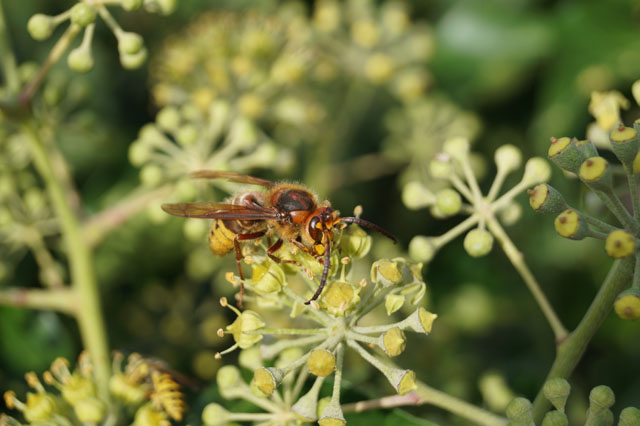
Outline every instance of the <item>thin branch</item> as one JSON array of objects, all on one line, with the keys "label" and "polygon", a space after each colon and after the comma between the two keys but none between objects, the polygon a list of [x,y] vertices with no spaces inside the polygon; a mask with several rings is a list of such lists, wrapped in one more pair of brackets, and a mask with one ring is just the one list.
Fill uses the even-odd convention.
[{"label": "thin branch", "polygon": [[51,310],[67,314],[72,316],[76,314],[77,300],[75,292],[68,288],[52,290],[38,289],[14,288],[0,290],[0,305],[7,305],[17,307],[21,307],[39,310]]}]

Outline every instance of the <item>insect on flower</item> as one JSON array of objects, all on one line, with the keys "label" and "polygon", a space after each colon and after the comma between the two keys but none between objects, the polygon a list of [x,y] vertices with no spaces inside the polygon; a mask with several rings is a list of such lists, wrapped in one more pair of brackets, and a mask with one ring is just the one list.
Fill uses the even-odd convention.
[{"label": "insect on flower", "polygon": [[[264,190],[239,193],[222,203],[197,202],[193,203],[162,204],[163,210],[172,215],[191,218],[213,219],[209,234],[209,246],[216,255],[223,256],[235,249],[236,257],[240,278],[244,279],[240,262],[243,258],[239,242],[274,236],[278,239],[267,249],[267,255],[277,263],[299,263],[289,260],[282,260],[273,254],[286,242],[310,254],[323,265],[323,271],[318,288],[307,304],[315,300],[320,296],[328,276],[332,246],[335,231],[343,229],[349,224],[353,223],[376,231],[396,242],[395,237],[377,225],[357,217],[340,217],[339,211],[333,209],[327,200],[321,202],[316,194],[300,184],[277,182],[231,172],[202,170],[191,174],[192,178],[227,179],[237,182],[264,186]],[[240,303],[242,303],[243,287],[241,285]]]}]

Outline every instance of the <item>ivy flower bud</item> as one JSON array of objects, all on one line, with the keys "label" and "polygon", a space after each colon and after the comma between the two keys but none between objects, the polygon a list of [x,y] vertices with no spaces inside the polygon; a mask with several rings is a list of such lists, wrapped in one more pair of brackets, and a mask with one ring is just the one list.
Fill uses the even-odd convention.
[{"label": "ivy flower bud", "polygon": [[158,185],[162,182],[163,178],[163,172],[161,168],[156,164],[147,164],[141,169],[140,174],[140,179],[143,185],[149,187],[153,187]]},{"label": "ivy flower bud", "polygon": [[147,390],[141,385],[130,379],[127,375],[120,373],[112,375],[109,381],[109,390],[114,397],[128,405],[138,405],[144,401]]},{"label": "ivy flower bud", "polygon": [[95,8],[87,3],[83,2],[78,2],[71,8],[70,13],[70,19],[72,23],[77,25],[81,27],[84,27],[94,22],[96,18],[96,13]]},{"label": "ivy flower bud", "polygon": [[407,325],[405,329],[420,333],[427,334],[431,333],[433,323],[438,316],[437,314],[432,313],[428,311],[422,307],[419,307],[416,311],[407,318]]},{"label": "ivy flower bud", "polygon": [[572,209],[568,209],[556,217],[554,224],[557,233],[563,237],[575,240],[580,240],[584,238],[588,235],[589,231],[588,225],[579,212]]},{"label": "ivy flower bud", "polygon": [[138,409],[135,414],[133,425],[154,426],[159,426],[163,425],[170,424],[168,416],[165,411],[156,409],[153,403],[149,402]]},{"label": "ivy flower bud", "polygon": [[131,54],[120,52],[119,56],[121,64],[125,69],[131,70],[139,68],[147,60],[148,53],[146,48],[142,48],[134,54]]},{"label": "ivy flower bud", "polygon": [[381,284],[384,288],[398,284],[402,280],[403,274],[398,262],[394,260],[382,259],[373,263],[371,271],[371,277],[372,281]]},{"label": "ivy flower bud", "polygon": [[410,255],[412,259],[422,262],[430,262],[433,258],[437,250],[432,237],[428,237],[420,235],[413,237],[409,244],[408,250]]},{"label": "ivy flower bud", "polygon": [[497,168],[504,170],[504,173],[509,173],[519,168],[522,162],[522,155],[520,149],[513,145],[509,144],[506,144],[501,146],[495,151],[494,158]]},{"label": "ivy flower bud", "polygon": [[70,69],[77,72],[85,73],[91,70],[94,66],[94,61],[90,49],[80,46],[80,47],[73,49],[69,54],[67,58],[67,63]]},{"label": "ivy flower bud", "polygon": [[239,386],[240,385],[244,384],[241,377],[240,372],[238,368],[232,365],[225,365],[218,370],[216,374],[216,382],[218,387],[221,391],[225,391]]},{"label": "ivy flower bud", "polygon": [[532,404],[527,398],[517,397],[510,402],[506,409],[506,415],[509,420],[516,421],[521,421],[527,424],[533,424],[532,408]]},{"label": "ivy flower bud", "polygon": [[306,422],[312,422],[318,418],[319,405],[318,396],[324,378],[319,377],[316,380],[310,390],[306,394],[299,398],[297,402],[293,405],[292,410],[301,421]]},{"label": "ivy flower bud", "polygon": [[286,278],[283,270],[279,265],[274,262],[270,262],[266,264],[259,264],[253,265],[253,269],[252,280],[255,290],[261,295],[280,292],[282,286],[286,284]]},{"label": "ivy flower bud", "polygon": [[106,406],[104,402],[94,397],[90,397],[78,401],[73,405],[74,411],[78,419],[82,422],[88,422],[96,424],[100,422],[104,418],[106,411]]},{"label": "ivy flower bud", "polygon": [[398,294],[390,294],[385,297],[385,307],[387,315],[389,316],[400,309],[404,305],[405,301],[405,296]]},{"label": "ivy flower bud", "polygon": [[177,4],[177,0],[144,0],[143,4],[146,11],[153,13],[158,13],[164,15],[168,15],[172,13],[176,8]]},{"label": "ivy flower bud", "polygon": [[253,381],[258,389],[265,395],[270,395],[274,392],[276,388],[285,376],[285,372],[280,369],[271,367],[267,368],[263,367],[254,372]]},{"label": "ivy flower bud", "polygon": [[237,312],[238,316],[234,322],[225,328],[233,335],[233,340],[237,343],[239,348],[245,349],[250,347],[261,340],[263,336],[260,334],[247,334],[247,332],[258,330],[266,325],[258,313],[250,310],[246,310],[241,313]]},{"label": "ivy flower bud", "polygon": [[551,175],[551,169],[547,161],[542,158],[538,157],[534,157],[529,159],[525,165],[525,169],[524,174],[522,180],[526,182],[530,185],[534,185],[540,183],[548,181]]},{"label": "ivy flower bud", "polygon": [[615,230],[608,235],[605,241],[605,249],[608,255],[613,258],[623,258],[632,254],[635,249],[635,241],[632,235],[623,230]]},{"label": "ivy flower bud", "polygon": [[139,9],[143,4],[143,0],[121,0],[121,4],[124,10],[131,11]]},{"label": "ivy flower bud", "polygon": [[32,38],[36,40],[41,41],[45,40],[50,37],[52,33],[56,26],[54,19],[50,16],[43,14],[37,13],[39,14],[32,15],[27,24],[27,29]]},{"label": "ivy flower bud", "polygon": [[443,151],[448,154],[453,158],[460,161],[464,159],[468,155],[470,147],[470,144],[468,139],[464,137],[454,137],[446,140],[443,145]]},{"label": "ivy flower bud", "polygon": [[559,411],[564,412],[565,405],[570,393],[571,387],[568,381],[563,378],[553,378],[545,381],[543,388],[543,393],[546,399],[550,401],[553,406]]},{"label": "ivy flower bud", "polygon": [[397,327],[393,327],[380,336],[378,344],[388,356],[393,357],[400,355],[405,349],[406,345],[406,337],[404,333],[401,329]]},{"label": "ivy flower bud", "polygon": [[132,32],[122,32],[117,35],[118,43],[118,49],[121,54],[133,55],[137,53],[144,48],[144,42],[142,36],[136,33]]},{"label": "ivy flower bud", "polygon": [[624,320],[635,320],[640,319],[640,291],[632,288],[621,292],[617,297],[614,304],[614,308],[617,315]]},{"label": "ivy flower bud", "polygon": [[572,142],[570,138],[564,137],[558,139],[551,137],[551,144],[548,150],[548,157],[559,167],[563,169],[577,174],[579,168],[582,161],[582,157],[580,152],[576,146]]},{"label": "ivy flower bud", "polygon": [[261,117],[266,110],[266,106],[262,96],[254,93],[244,93],[238,100],[238,110],[246,117],[250,119],[255,119]]},{"label": "ivy flower bud", "polygon": [[435,206],[446,216],[451,216],[457,214],[460,210],[462,206],[462,200],[460,194],[456,191],[447,187],[446,189],[441,190],[436,193],[436,202]]},{"label": "ivy flower bud", "polygon": [[379,32],[375,22],[369,19],[361,19],[354,22],[351,28],[351,36],[355,43],[363,47],[368,48],[375,46],[379,39]]},{"label": "ivy flower bud", "polygon": [[612,183],[612,178],[610,169],[607,160],[602,157],[597,156],[595,157],[591,157],[585,160],[580,167],[578,175],[583,182],[594,189],[599,190],[606,190],[610,188]]},{"label": "ivy flower bud", "polygon": [[182,119],[179,112],[177,108],[173,106],[166,106],[159,111],[156,116],[156,123],[159,128],[165,131],[176,131],[180,125]]},{"label": "ivy flower bud", "polygon": [[604,409],[607,409],[614,405],[615,401],[615,397],[614,393],[610,387],[604,385],[600,385],[593,388],[589,396],[589,402],[590,400],[589,408],[593,413],[597,413]]},{"label": "ivy flower bud", "polygon": [[317,349],[312,351],[306,362],[308,368],[311,373],[319,377],[324,377],[328,376],[334,372],[336,364],[336,359],[332,353],[324,349]]},{"label": "ivy flower bud", "polygon": [[446,153],[440,153],[436,154],[429,164],[429,168],[431,176],[437,179],[447,179],[454,173],[450,155]]},{"label": "ivy flower bud", "polygon": [[626,407],[621,411],[619,419],[619,426],[640,426],[640,409],[633,407]]},{"label": "ivy flower bud", "polygon": [[209,403],[204,407],[202,414],[202,419],[203,423],[207,426],[219,426],[223,425],[228,424],[228,419],[230,412],[220,405],[215,403]]},{"label": "ivy flower bud", "polygon": [[504,225],[509,226],[513,225],[519,221],[522,216],[522,208],[520,204],[514,201],[512,201],[499,211],[499,216],[501,221]]},{"label": "ivy flower bud", "polygon": [[558,214],[569,208],[563,197],[556,189],[545,183],[542,183],[535,186],[533,189],[528,191],[530,197],[529,200],[530,206],[536,211],[541,213]]},{"label": "ivy flower bud", "polygon": [[464,239],[463,245],[468,254],[473,257],[481,257],[487,255],[492,249],[494,239],[492,234],[488,231],[485,230],[479,229],[474,229],[468,232]]},{"label": "ivy flower bud", "polygon": [[241,350],[238,357],[238,361],[239,365],[249,370],[254,371],[263,366],[263,362],[260,348],[254,345],[253,347]]},{"label": "ivy flower bud", "polygon": [[393,59],[385,54],[375,53],[368,58],[364,66],[364,73],[367,79],[373,84],[378,85],[385,83],[389,80],[393,73],[395,66]]},{"label": "ivy flower bud", "polygon": [[609,134],[612,149],[617,158],[626,166],[631,166],[638,152],[639,144],[638,132],[634,128],[626,127],[622,124]]},{"label": "ivy flower bud", "polygon": [[326,288],[322,299],[323,305],[330,314],[339,316],[343,316],[351,307],[356,305],[360,299],[358,292],[350,283],[342,281],[333,281]]},{"label": "ivy flower bud", "polygon": [[61,391],[63,398],[72,405],[87,398],[94,397],[96,393],[94,381],[77,373],[74,373],[62,384]]},{"label": "ivy flower bud", "polygon": [[360,227],[356,225],[352,225],[343,230],[340,240],[340,247],[343,254],[351,258],[359,259],[365,256],[369,251],[372,244],[372,237]]},{"label": "ivy flower bud", "polygon": [[542,422],[542,426],[568,426],[569,422],[567,417],[565,413],[561,411],[553,410],[546,413],[544,417]]}]

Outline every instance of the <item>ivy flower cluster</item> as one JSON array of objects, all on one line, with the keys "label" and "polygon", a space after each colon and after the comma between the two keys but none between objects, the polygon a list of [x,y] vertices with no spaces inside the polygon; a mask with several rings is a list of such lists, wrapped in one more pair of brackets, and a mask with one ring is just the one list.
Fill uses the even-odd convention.
[{"label": "ivy flower cluster", "polygon": [[[552,405],[555,409],[547,412],[542,421],[541,426],[569,426],[569,420],[565,411],[565,406],[571,390],[570,384],[564,378],[553,378],[545,382],[542,391],[544,396]],[[593,387],[589,395],[589,402],[584,425],[591,426],[610,425],[614,424],[614,415],[611,408],[615,403],[615,394],[611,388],[604,385]],[[506,415],[510,421],[509,425],[535,426],[532,410],[532,404],[527,398],[519,397],[512,400],[506,410]],[[620,413],[618,425],[633,426],[640,425],[640,409],[633,407],[626,407]]]},{"label": "ivy flower cluster", "polygon": [[[148,360],[135,353],[131,354],[125,367],[121,366],[125,357],[120,353],[115,353],[113,359],[113,372],[109,384],[110,396],[99,395],[93,374],[93,369],[87,353],[83,352],[79,357],[77,367],[72,371],[66,358],[58,358],[52,363],[50,369],[42,374],[42,382],[34,372],[28,372],[25,376],[27,384],[36,392],[28,392],[25,401],[19,400],[13,391],[4,392],[4,400],[7,408],[20,411],[27,425],[50,424],[56,425],[111,424],[133,412],[132,424],[138,426],[169,426],[170,420],[181,421],[186,410],[184,399],[180,386],[164,368],[158,367],[159,360]],[[24,423],[7,415],[0,415],[0,426],[19,426]],[[55,388],[59,392],[54,392],[51,388]]]},{"label": "ivy flower cluster", "polygon": [[[615,303],[615,311],[621,318],[631,320],[640,318],[640,253],[637,248],[640,231],[640,195],[637,191],[640,173],[640,135],[640,120],[635,120],[633,127],[625,127],[622,123],[609,133],[610,148],[622,165],[617,167],[599,154],[594,144],[587,140],[581,141],[575,138],[552,138],[548,153],[549,158],[559,167],[568,173],[575,174],[602,202],[618,221],[621,225],[611,225],[587,213],[569,206],[562,195],[549,184],[540,184],[530,191],[530,205],[535,211],[557,215],[553,225],[560,236],[578,241],[588,237],[604,240],[605,252],[614,259],[635,259],[635,270],[630,288],[620,294]],[[631,201],[631,213],[626,207],[614,187],[618,188],[618,180],[616,175],[620,175],[627,180],[628,196]]]},{"label": "ivy flower cluster", "polygon": [[[299,327],[267,327],[267,320],[255,310],[238,311],[223,298],[220,303],[233,311],[237,317],[234,322],[219,331],[219,335],[231,334],[235,344],[218,355],[220,356],[241,348],[240,364],[255,371],[250,385],[243,381],[236,367],[227,366],[220,369],[217,378],[222,397],[229,399],[242,398],[263,409],[265,413],[230,413],[217,404],[211,404],[203,411],[203,422],[208,425],[218,425],[233,421],[269,421],[275,424],[293,424],[297,421],[317,421],[322,425],[337,425],[346,423],[340,404],[340,394],[343,375],[348,369],[344,364],[344,351],[349,348],[382,373],[397,393],[403,395],[417,388],[414,371],[395,367],[383,359],[398,356],[404,351],[407,339],[406,332],[429,334],[436,316],[420,306],[402,321],[378,325],[360,325],[361,320],[379,306],[384,306],[388,318],[405,305],[417,305],[425,294],[426,286],[421,275],[422,264],[411,263],[401,258],[378,260],[372,264],[370,282],[364,278],[358,281],[351,277],[351,260],[365,255],[370,246],[370,237],[355,225],[345,229],[337,244],[343,257],[336,259],[325,288],[320,298],[309,305],[304,304],[316,289],[318,272],[316,261],[303,252],[284,254],[293,263],[277,263],[265,256],[254,254],[248,260],[253,270],[252,278],[243,280],[247,293],[244,300],[264,310],[269,306],[277,309],[279,315],[288,310],[291,321],[300,323]],[[330,397],[322,398],[322,383],[333,374]],[[227,278],[237,286],[242,282],[230,272]],[[291,273],[295,271],[303,271],[294,277]]]},{"label": "ivy flower cluster", "polygon": [[140,67],[146,61],[147,53],[143,39],[139,34],[123,30],[105,4],[118,6],[127,11],[131,11],[143,8],[148,11],[164,14],[169,14],[176,8],[177,0],[118,0],[107,2],[100,2],[80,0],[67,10],[55,16],[51,16],[40,13],[34,15],[28,20],[27,29],[29,33],[35,40],[42,41],[50,38],[56,28],[66,22],[70,23],[59,40],[60,46],[67,45],[82,31],[84,31],[82,40],[79,46],[71,50],[67,58],[68,67],[77,72],[88,72],[94,67],[94,61],[91,49],[98,15],[107,25],[118,41],[118,50],[121,63],[124,68],[133,69]]}]

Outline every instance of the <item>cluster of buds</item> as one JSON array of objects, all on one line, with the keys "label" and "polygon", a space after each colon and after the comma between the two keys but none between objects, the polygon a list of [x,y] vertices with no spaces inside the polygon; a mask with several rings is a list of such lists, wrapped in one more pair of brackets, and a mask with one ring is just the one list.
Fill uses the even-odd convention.
[{"label": "cluster of buds", "polygon": [[[572,387],[565,379],[559,378],[548,379],[543,386],[543,395],[552,405],[555,409],[546,413],[542,421],[541,426],[569,426],[569,421],[564,409]],[[589,395],[589,403],[586,415],[585,426],[602,426],[614,424],[614,416],[611,408],[615,402],[615,395],[611,388],[604,385],[593,387]],[[512,400],[505,412],[510,421],[509,425],[535,426],[532,411],[532,404],[527,398],[519,397]],[[620,413],[618,425],[625,426],[640,426],[640,409],[633,407],[626,407]]]},{"label": "cluster of buds", "polygon": [[412,23],[405,5],[400,2],[387,2],[378,8],[371,0],[352,0],[345,2],[330,0],[317,2],[312,17],[312,25],[322,45],[331,46],[333,51],[338,53],[320,52],[319,60],[329,68],[334,67],[351,78],[364,79],[377,86],[388,86],[389,90],[400,100],[410,102],[420,98],[429,86],[432,77],[424,68],[425,63],[431,58],[434,50],[434,38],[427,23]]},{"label": "cluster of buds", "polygon": [[[27,424],[103,424],[107,419],[111,422],[126,412],[133,413],[133,424],[139,426],[170,426],[170,419],[178,421],[182,420],[186,407],[180,387],[168,372],[155,360],[148,360],[135,353],[130,355],[126,367],[122,368],[123,355],[119,353],[114,354],[114,372],[109,382],[109,388],[112,398],[117,404],[107,402],[104,395],[99,394],[93,374],[93,369],[87,353],[81,353],[76,370],[70,370],[68,361],[63,358],[56,359],[48,370],[42,374],[44,385],[33,371],[25,375],[27,383],[36,392],[28,392],[24,402],[19,400],[13,391],[5,391],[4,398],[7,408],[20,410]],[[20,426],[21,422],[11,417],[3,415],[0,419],[0,426]],[[44,384],[57,389],[58,393],[50,392]]]},{"label": "cluster of buds", "polygon": [[433,179],[440,179],[451,185],[434,192],[419,182],[413,181],[406,185],[403,192],[403,197],[405,204],[414,208],[430,206],[432,215],[437,218],[444,218],[466,213],[469,217],[443,235],[435,237],[417,236],[412,239],[408,250],[412,257],[423,262],[429,262],[438,250],[457,236],[468,231],[464,239],[464,247],[468,254],[474,257],[486,256],[492,249],[495,235],[503,240],[504,231],[496,218],[508,225],[518,220],[521,214],[521,207],[513,200],[516,196],[533,185],[547,180],[550,176],[550,168],[545,159],[535,157],[527,161],[522,179],[509,190],[499,197],[499,193],[506,177],[521,166],[521,153],[514,145],[503,145],[495,151],[495,160],[497,171],[495,178],[487,195],[482,194],[474,172],[469,149],[469,141],[465,138],[448,138],[443,147],[443,152],[436,155],[429,166]]},{"label": "cluster of buds", "polygon": [[[81,43],[68,54],[67,61],[68,65],[72,70],[80,72],[88,72],[94,67],[94,60],[91,50],[96,22],[98,16],[105,22],[117,39],[121,64],[124,68],[133,69],[140,67],[145,61],[147,57],[147,52],[142,38],[139,34],[123,30],[106,6],[106,2],[99,2],[80,0],[67,10],[55,16],[50,16],[39,13],[32,16],[28,21],[27,30],[34,39],[40,41],[48,39],[58,26],[68,21],[69,25],[61,39],[66,38],[72,39],[82,31],[84,31]],[[131,11],[143,8],[147,11],[168,14],[174,10],[177,4],[176,0],[116,0],[108,2],[109,5],[116,5],[127,11]]]},{"label": "cluster of buds", "polygon": [[[371,265],[371,285],[365,278],[355,282],[350,276],[351,259],[364,256],[370,246],[369,237],[355,225],[344,230],[337,246],[343,257],[336,262],[322,294],[318,300],[305,304],[317,284],[312,278],[319,273],[306,253],[289,254],[292,262],[279,264],[255,254],[249,260],[254,270],[252,278],[242,281],[231,273],[227,279],[238,285],[242,282],[247,291],[244,301],[264,309],[268,306],[289,312],[289,317],[304,326],[299,328],[284,326],[269,328],[263,316],[254,310],[239,311],[222,299],[220,304],[233,310],[237,317],[233,323],[219,330],[219,335],[232,334],[234,345],[217,355],[220,357],[236,349],[241,349],[240,364],[254,371],[252,381],[248,384],[241,379],[237,368],[229,366],[220,369],[217,376],[220,392],[225,399],[242,398],[263,409],[266,413],[230,413],[217,404],[211,404],[203,411],[203,422],[208,425],[218,425],[233,421],[273,421],[279,424],[288,424],[283,419],[296,419],[309,422],[317,420],[321,425],[346,424],[340,403],[341,380],[345,371],[344,352],[349,348],[382,373],[398,394],[405,395],[416,388],[416,379],[413,371],[395,367],[383,359],[400,355],[406,347],[406,332],[429,334],[436,316],[421,307],[408,307],[411,313],[401,321],[378,325],[358,325],[364,316],[388,318],[406,305],[417,305],[425,294],[426,286],[421,275],[422,264],[411,263],[400,258],[378,260]],[[334,374],[331,394],[324,399],[321,394],[323,380]],[[303,272],[293,276],[294,271]]]},{"label": "cluster of buds", "polygon": [[[636,120],[633,127],[625,127],[622,123],[609,133],[610,148],[621,163],[622,167],[613,165],[599,153],[593,143],[565,137],[551,139],[548,155],[551,161],[568,173],[574,174],[601,200],[603,204],[620,222],[620,226],[612,225],[568,205],[563,196],[555,189],[546,183],[538,185],[530,191],[530,205],[535,211],[556,215],[554,225],[558,234],[568,239],[579,240],[589,237],[604,240],[605,252],[615,260],[635,256],[637,266],[640,253],[637,249],[640,235],[640,195],[638,191],[638,183],[640,179],[640,135],[640,121]],[[636,265],[636,271],[630,288],[619,295],[615,303],[615,311],[621,318],[631,320],[640,318],[640,275]],[[626,176],[632,208],[632,213],[626,208],[614,187],[617,183],[613,175],[617,173]]]}]

